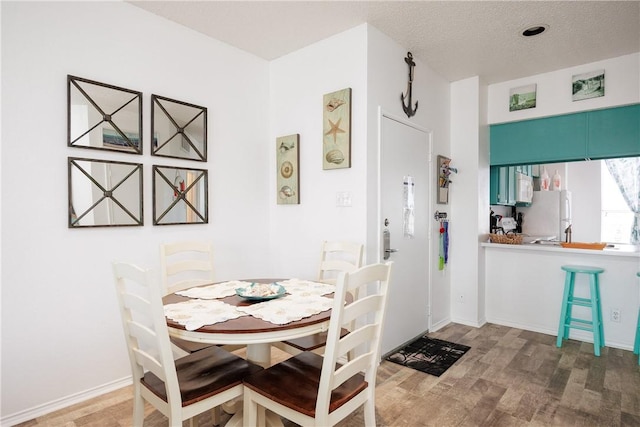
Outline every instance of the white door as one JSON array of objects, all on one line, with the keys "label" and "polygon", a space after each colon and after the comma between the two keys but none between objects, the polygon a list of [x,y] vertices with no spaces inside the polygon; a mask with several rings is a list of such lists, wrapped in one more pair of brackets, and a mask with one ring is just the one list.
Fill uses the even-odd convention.
[{"label": "white door", "polygon": [[[386,317],[381,346],[381,354],[385,354],[395,349],[413,338],[427,331],[429,327],[430,264],[432,261],[430,252],[429,219],[434,220],[429,208],[431,189],[435,186],[430,161],[430,133],[398,119],[381,115],[380,168],[380,222],[381,238],[380,259],[384,261],[383,236],[386,229],[389,233],[390,249],[397,251],[389,253],[388,260],[394,262]],[[405,221],[410,221],[413,215],[413,227],[405,225]],[[410,211],[412,195],[413,190],[413,212]]]}]

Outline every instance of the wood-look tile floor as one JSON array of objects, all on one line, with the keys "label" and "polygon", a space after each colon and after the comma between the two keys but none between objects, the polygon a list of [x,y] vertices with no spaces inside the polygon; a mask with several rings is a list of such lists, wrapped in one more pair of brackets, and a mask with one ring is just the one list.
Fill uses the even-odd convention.
[{"label": "wood-look tile floor", "polygon": [[[491,324],[478,328],[451,324],[429,336],[471,346],[470,350],[452,367],[439,378],[385,361],[379,366],[376,393],[377,425],[385,426],[640,426],[640,370],[637,357],[632,352],[605,347],[600,357],[594,357],[592,344],[569,340],[559,350],[555,345],[555,337]],[[50,426],[90,426],[103,427],[132,426],[132,388],[128,387],[24,423],[19,427]],[[167,426],[168,420],[152,407],[147,405],[144,427]],[[338,425],[342,427],[363,426],[364,421],[361,409]],[[210,426],[212,421],[208,413],[197,417],[197,426]],[[274,348],[275,360],[286,356]],[[285,427],[292,427],[296,425],[285,420]]]}]

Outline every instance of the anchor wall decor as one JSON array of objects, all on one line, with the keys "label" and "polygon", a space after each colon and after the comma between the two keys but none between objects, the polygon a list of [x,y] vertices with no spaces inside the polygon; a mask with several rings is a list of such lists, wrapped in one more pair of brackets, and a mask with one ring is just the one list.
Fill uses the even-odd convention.
[{"label": "anchor wall decor", "polygon": [[[401,100],[404,111],[409,118],[413,116],[416,112],[418,107],[418,101],[415,102],[415,107],[412,109],[411,105],[412,101],[412,90],[413,74],[413,70],[415,66],[415,62],[413,61],[413,57],[411,52],[407,52],[407,56],[404,60],[407,64],[409,68],[409,71],[407,87],[407,91],[406,95],[401,93]],[[405,99],[409,98],[407,103],[405,106]]]}]

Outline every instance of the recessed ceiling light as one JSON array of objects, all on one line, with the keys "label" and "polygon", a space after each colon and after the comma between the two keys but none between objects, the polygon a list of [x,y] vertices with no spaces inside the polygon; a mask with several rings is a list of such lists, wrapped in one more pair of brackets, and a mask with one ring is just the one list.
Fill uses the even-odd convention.
[{"label": "recessed ceiling light", "polygon": [[530,37],[538,35],[544,32],[548,29],[548,25],[540,24],[542,25],[536,25],[530,26],[523,30],[521,34],[522,36],[526,37]]}]

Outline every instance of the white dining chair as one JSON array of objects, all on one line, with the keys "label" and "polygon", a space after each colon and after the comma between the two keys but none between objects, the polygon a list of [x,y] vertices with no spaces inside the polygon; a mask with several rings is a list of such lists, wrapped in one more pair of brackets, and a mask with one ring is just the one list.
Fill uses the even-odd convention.
[{"label": "white dining chair", "polygon": [[170,343],[168,329],[163,309],[161,288],[149,271],[128,263],[112,263],[122,321],[132,371],[134,400],[133,425],[142,427],[144,420],[144,401],[148,402],[168,418],[170,426],[182,426],[182,422],[208,410],[213,409],[243,394],[242,380],[245,376],[261,371],[261,368],[217,346],[213,346],[174,361]]},{"label": "white dining chair", "polygon": [[197,241],[182,241],[160,244],[161,273],[162,283],[165,295],[196,286],[206,284],[210,284],[214,282],[214,265],[212,244],[207,241]]},{"label": "white dining chair", "polygon": [[[351,273],[342,273],[338,276],[324,356],[311,352],[301,353],[244,379],[244,426],[255,426],[258,422],[258,407],[271,411],[297,424],[305,426],[333,426],[363,405],[365,426],[375,426],[375,389],[377,368],[380,361],[380,341],[388,293],[392,263],[368,265]],[[342,325],[351,321],[358,325],[342,338],[340,332]],[[343,364],[337,363],[352,350],[357,350],[358,355]],[[345,303],[347,291],[356,296],[351,303]]]},{"label": "white dining chair", "polygon": [[[335,284],[337,275],[342,272],[352,272],[361,267],[364,248],[364,244],[346,241],[323,241],[321,245],[321,253],[317,280],[323,283]],[[286,341],[275,344],[279,349],[293,355],[299,354],[304,351],[313,351],[321,355],[324,350],[327,338],[327,331]],[[349,332],[349,328],[343,328],[341,332],[343,336]]]},{"label": "white dining chair", "polygon": [[[170,294],[196,286],[214,283],[214,272],[212,244],[207,241],[189,240],[160,244],[161,281],[164,295]],[[175,337],[171,337],[175,357],[182,357],[186,355],[209,347],[211,345],[186,340]],[[234,348],[227,348],[228,351]]]},{"label": "white dining chair", "polygon": [[321,253],[318,274],[318,281],[325,283],[335,284],[337,276],[340,272],[350,272],[354,271],[362,266],[362,262],[364,245],[360,243],[345,241],[323,241],[321,247]]}]

